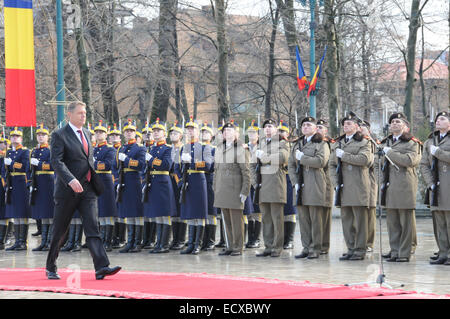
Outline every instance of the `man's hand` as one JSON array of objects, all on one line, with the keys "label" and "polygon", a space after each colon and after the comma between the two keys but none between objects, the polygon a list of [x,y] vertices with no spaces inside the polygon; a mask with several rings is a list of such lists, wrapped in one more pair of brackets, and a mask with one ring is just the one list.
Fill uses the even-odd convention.
[{"label": "man's hand", "polygon": [[36,166],[40,165],[39,164],[39,160],[35,158],[31,158],[30,161],[31,165]]},{"label": "man's hand", "polygon": [[148,153],[146,153],[145,156],[145,158],[147,162],[151,160],[152,159],[152,155]]},{"label": "man's hand", "polygon": [[336,151],[336,155],[338,158],[342,158],[343,154],[344,156],[345,151],[341,150],[343,149],[337,148]]},{"label": "man's hand", "polygon": [[69,182],[69,185],[75,193],[79,193],[83,192],[83,188],[82,186],[77,179],[73,179],[73,180]]},{"label": "man's hand", "polygon": [[240,194],[240,198],[242,204],[243,203],[246,201],[247,196],[246,196],[242,194]]},{"label": "man's hand", "polygon": [[12,161],[11,158],[5,158],[4,161],[5,165],[10,165]]},{"label": "man's hand", "polygon": [[127,157],[128,156],[124,153],[119,153],[118,157],[120,161],[123,161],[121,162],[125,161],[125,160]]},{"label": "man's hand", "polygon": [[192,158],[190,154],[188,153],[182,153],[181,158],[182,161],[185,162],[191,162]]},{"label": "man's hand", "polygon": [[435,155],[436,151],[440,148],[433,145],[430,145],[430,153],[433,155]]},{"label": "man's hand", "polygon": [[259,159],[261,159],[262,155],[263,157],[264,151],[262,150],[256,150],[255,152],[255,156]]},{"label": "man's hand", "polygon": [[304,153],[297,149],[295,153],[295,155],[296,159],[300,161],[304,154]]},{"label": "man's hand", "polygon": [[393,148],[389,147],[384,147],[383,150],[384,154],[386,154]]}]

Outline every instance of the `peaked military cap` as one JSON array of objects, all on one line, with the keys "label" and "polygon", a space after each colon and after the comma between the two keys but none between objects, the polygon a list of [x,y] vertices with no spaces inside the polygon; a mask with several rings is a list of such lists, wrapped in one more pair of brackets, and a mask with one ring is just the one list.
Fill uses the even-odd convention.
[{"label": "peaked military cap", "polygon": [[398,112],[399,113],[393,113],[389,118],[389,119],[388,123],[391,124],[391,121],[394,119],[400,119],[406,122],[407,122],[407,120],[406,116],[402,113]]},{"label": "peaked military cap", "polygon": [[352,121],[359,125],[360,123],[360,122],[357,117],[350,114],[347,114],[341,121],[341,125],[343,126],[345,121]]},{"label": "peaked military cap", "polygon": [[108,132],[108,131],[107,127],[104,126],[101,119],[100,121],[99,119],[99,124],[94,128],[94,132],[97,131],[102,131],[106,133]]},{"label": "peaked military cap", "polygon": [[439,116],[443,116],[448,118],[449,120],[450,118],[450,112],[448,111],[441,111],[443,112],[439,112],[436,116],[434,122],[436,122]]},{"label": "peaked military cap", "polygon": [[154,122],[151,128],[153,129],[151,130],[156,129],[160,129],[166,131],[166,128],[165,123],[158,118],[157,118],[155,122],[155,124]]},{"label": "peaked military cap", "polygon": [[263,123],[262,127],[264,128],[266,124],[271,124],[276,126],[277,125],[277,121],[271,118],[267,119],[263,122]]},{"label": "peaked military cap", "polygon": [[136,124],[135,126],[135,122],[134,124],[131,119],[128,119],[128,123],[123,127],[123,131],[128,130],[132,130],[136,131],[137,129]]},{"label": "peaked military cap", "polygon": [[328,122],[324,121],[326,120],[320,119],[318,121],[317,119],[316,125],[328,126]]},{"label": "peaked military cap", "polygon": [[181,133],[179,134],[183,134],[183,129],[179,122],[176,119],[173,125],[169,130],[169,132],[175,131]]},{"label": "peaked military cap", "polygon": [[48,127],[46,127],[42,122],[38,127],[36,131],[36,134],[41,133],[49,135],[49,131]]},{"label": "peaked military cap", "polygon": [[214,135],[212,125],[207,123],[208,122],[204,122],[200,129],[201,131],[205,130],[210,132],[213,136],[213,133]]},{"label": "peaked military cap", "polygon": [[15,135],[19,136],[23,136],[23,132],[22,128],[16,126],[15,128],[10,131],[10,136]]},{"label": "peaked military cap", "polygon": [[303,119],[302,120],[300,124],[301,125],[306,122],[310,122],[316,124],[317,124],[316,121],[317,120],[313,117],[309,116],[307,117],[306,117]]}]

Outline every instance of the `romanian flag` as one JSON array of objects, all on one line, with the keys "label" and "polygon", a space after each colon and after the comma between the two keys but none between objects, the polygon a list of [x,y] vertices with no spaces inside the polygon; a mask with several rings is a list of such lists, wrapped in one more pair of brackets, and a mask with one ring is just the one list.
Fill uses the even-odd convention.
[{"label": "romanian flag", "polygon": [[36,126],[35,76],[34,53],[33,21],[32,0],[4,0],[4,20],[5,42],[5,71],[6,126]]},{"label": "romanian flag", "polygon": [[300,91],[304,89],[305,88],[307,83],[308,83],[306,75],[304,71],[298,48],[298,46],[296,46],[296,55],[297,75],[297,79],[298,87]]},{"label": "romanian flag", "polygon": [[310,84],[307,95],[309,97],[311,92],[314,91],[315,91],[316,85],[320,76],[321,75],[323,62],[326,54],[327,47],[325,45],[325,49],[322,57],[316,69],[313,77],[310,83]]}]

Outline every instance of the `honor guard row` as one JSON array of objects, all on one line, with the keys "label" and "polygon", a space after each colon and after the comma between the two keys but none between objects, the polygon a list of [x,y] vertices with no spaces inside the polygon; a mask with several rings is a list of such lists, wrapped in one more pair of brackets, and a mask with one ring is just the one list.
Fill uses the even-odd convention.
[{"label": "honor guard row", "polygon": [[[403,113],[394,113],[389,117],[390,135],[380,141],[373,137],[369,124],[351,112],[340,121],[344,134],[334,139],[329,137],[326,121],[308,117],[301,120],[299,132],[294,136],[286,123],[267,118],[259,128],[254,121],[247,128],[248,144],[241,142],[239,125],[231,121],[220,127],[213,146],[214,130],[208,123],[199,124],[191,118],[183,127],[176,121],[171,128],[158,119],[150,125],[146,124],[141,134],[142,144],[138,142],[137,127],[130,119],[120,131],[115,124],[111,129],[100,122],[92,130],[96,145],[94,151],[95,170],[105,186],[105,191],[98,198],[98,212],[101,235],[107,252],[118,247],[121,253],[132,253],[147,249],[154,254],[178,250],[183,254],[197,254],[202,250],[211,250],[215,248],[217,217],[220,222],[220,240],[217,246],[225,248],[218,255],[241,255],[244,248],[259,248],[261,229],[265,248],[255,256],[279,257],[283,249],[292,249],[298,213],[302,250],[296,258],[316,259],[330,250],[331,210],[333,206],[339,207],[346,249],[340,260],[363,260],[367,252],[374,250],[376,207],[380,204],[386,211],[390,251],[382,256],[391,262],[408,262],[417,245],[415,213],[419,166],[427,186],[427,202],[433,214],[433,225],[439,252],[432,257],[431,264],[448,264],[450,208],[445,195],[449,189],[449,112],[440,112],[434,120],[436,128],[424,145],[410,133],[410,125]],[[39,145],[30,152],[22,147],[22,131],[16,127],[10,132],[11,148],[5,138],[0,141],[2,178],[0,221],[0,244],[4,243],[9,219],[13,217],[16,241],[8,250],[25,250],[29,217],[41,220],[42,244],[34,250],[47,250],[51,236],[53,201],[53,171],[49,160],[48,129],[42,125],[36,130]],[[75,218],[67,239],[68,250],[73,250],[82,238]],[[168,134],[172,145],[165,142]],[[121,144],[122,134],[125,142]]]}]

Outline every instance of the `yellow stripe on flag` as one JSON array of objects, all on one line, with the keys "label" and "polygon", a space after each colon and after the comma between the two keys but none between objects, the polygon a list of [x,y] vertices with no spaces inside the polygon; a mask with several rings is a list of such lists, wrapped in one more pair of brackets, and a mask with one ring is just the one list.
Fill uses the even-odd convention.
[{"label": "yellow stripe on flag", "polygon": [[5,33],[5,69],[21,69],[34,70],[35,65],[34,62],[34,50],[33,27],[33,13],[32,9],[25,9],[4,7]]}]

